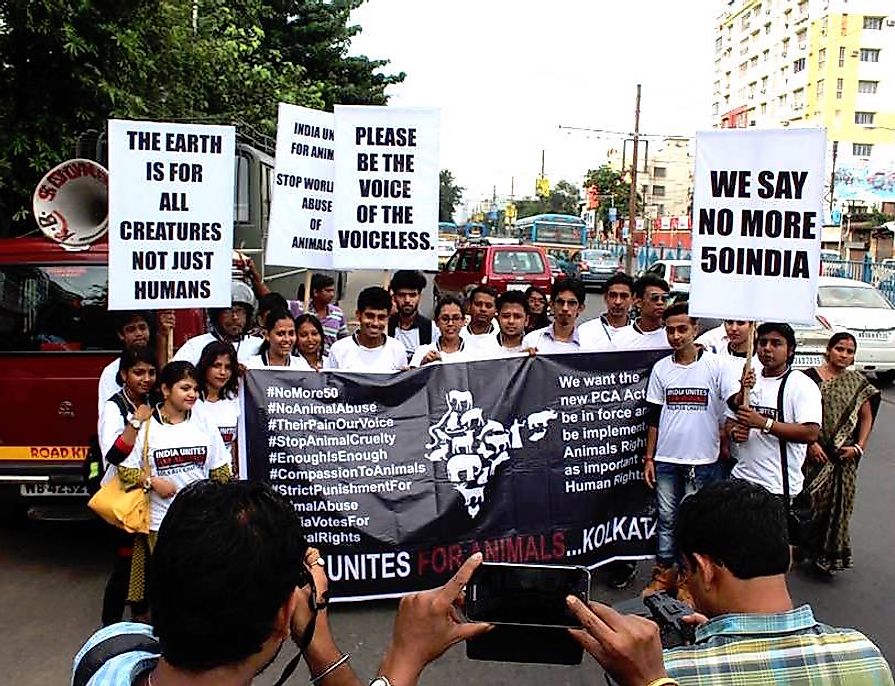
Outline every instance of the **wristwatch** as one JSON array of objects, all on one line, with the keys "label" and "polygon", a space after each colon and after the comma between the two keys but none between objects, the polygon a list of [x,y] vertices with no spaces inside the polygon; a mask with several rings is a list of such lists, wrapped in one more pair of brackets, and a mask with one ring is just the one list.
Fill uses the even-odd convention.
[{"label": "wristwatch", "polygon": [[130,415],[127,420],[128,424],[137,431],[139,431],[142,425],[142,421],[138,419],[133,415]]},{"label": "wristwatch", "polygon": [[770,418],[767,418],[764,427],[760,430],[764,434],[769,434],[774,423],[774,420]]},{"label": "wristwatch", "polygon": [[378,676],[369,682],[369,686],[392,686],[391,682],[384,676]]}]

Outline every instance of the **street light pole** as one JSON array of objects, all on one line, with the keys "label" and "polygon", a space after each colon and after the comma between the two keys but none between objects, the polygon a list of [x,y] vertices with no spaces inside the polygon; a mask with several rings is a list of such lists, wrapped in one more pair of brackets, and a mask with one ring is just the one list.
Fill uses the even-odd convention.
[{"label": "street light pole", "polygon": [[625,270],[627,273],[631,274],[633,270],[633,231],[636,224],[636,210],[637,166],[641,93],[641,85],[637,83],[635,114],[635,125],[634,130],[631,175],[629,198],[628,219],[628,235]]}]

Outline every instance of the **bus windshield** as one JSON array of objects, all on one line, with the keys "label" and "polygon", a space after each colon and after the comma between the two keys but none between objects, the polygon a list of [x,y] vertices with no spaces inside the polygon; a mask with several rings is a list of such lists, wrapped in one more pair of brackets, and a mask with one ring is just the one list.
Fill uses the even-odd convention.
[{"label": "bus windshield", "polygon": [[552,214],[543,214],[524,218],[517,221],[516,228],[518,234],[524,241],[549,247],[557,246],[580,247],[586,246],[587,240],[587,232],[585,222],[578,217],[572,215]]}]

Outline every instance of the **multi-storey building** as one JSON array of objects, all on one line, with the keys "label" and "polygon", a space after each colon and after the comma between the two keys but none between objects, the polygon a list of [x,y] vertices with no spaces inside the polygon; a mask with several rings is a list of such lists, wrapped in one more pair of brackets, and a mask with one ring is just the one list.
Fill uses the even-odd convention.
[{"label": "multi-storey building", "polygon": [[873,207],[895,213],[895,2],[891,0],[723,0],[715,43],[713,118],[717,127],[778,127],[783,126],[826,127],[828,140],[828,169],[836,171],[832,205],[843,207]]}]

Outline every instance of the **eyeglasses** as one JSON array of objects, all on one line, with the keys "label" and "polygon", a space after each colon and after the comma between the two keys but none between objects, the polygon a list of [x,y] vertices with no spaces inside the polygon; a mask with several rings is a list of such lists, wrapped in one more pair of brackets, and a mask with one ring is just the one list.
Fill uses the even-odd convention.
[{"label": "eyeglasses", "polygon": [[446,324],[451,323],[458,323],[463,321],[464,319],[463,315],[457,315],[451,316],[445,315],[439,317],[438,320],[439,321]]},{"label": "eyeglasses", "polygon": [[672,297],[668,294],[653,294],[647,299],[651,302],[655,303],[664,302],[668,302]]}]

